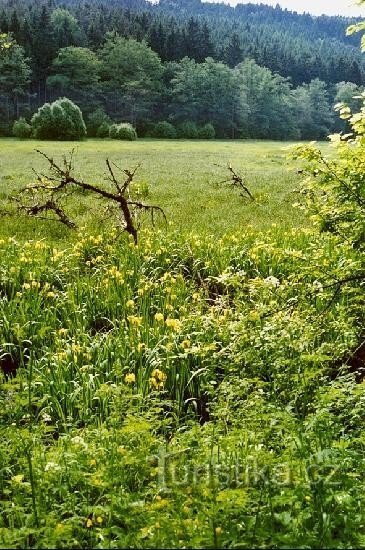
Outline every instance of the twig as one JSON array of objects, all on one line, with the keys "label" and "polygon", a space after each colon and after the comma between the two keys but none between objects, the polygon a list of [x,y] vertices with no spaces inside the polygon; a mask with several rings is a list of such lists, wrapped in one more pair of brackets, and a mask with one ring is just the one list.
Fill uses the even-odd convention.
[{"label": "twig", "polygon": [[[231,177],[223,181],[219,182],[221,184],[226,183],[230,183],[233,187],[237,187],[243,191],[245,193],[241,193],[241,196],[245,196],[245,194],[253,201],[255,201],[255,199],[245,183],[244,180],[243,176],[240,176],[233,168],[231,164],[228,164],[227,168],[231,175]],[[223,167],[217,164],[215,165],[218,166],[222,168]]]}]

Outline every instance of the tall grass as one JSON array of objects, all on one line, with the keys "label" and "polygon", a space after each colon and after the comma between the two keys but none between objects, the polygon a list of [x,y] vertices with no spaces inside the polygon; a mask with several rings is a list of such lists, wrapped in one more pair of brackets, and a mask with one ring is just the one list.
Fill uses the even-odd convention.
[{"label": "tall grass", "polygon": [[219,547],[236,546],[341,547],[360,543],[363,523],[362,408],[364,390],[348,375],[334,381],[330,366],[344,357],[356,343],[360,293],[346,291],[331,302],[332,292],[322,283],[331,273],[347,275],[359,261],[355,252],[328,236],[319,236],[306,229],[285,231],[276,228],[261,234],[249,230],[217,239],[193,234],[188,237],[145,230],[138,246],[117,234],[79,234],[75,244],[56,246],[39,239],[22,242],[6,238],[1,241],[0,333],[2,368],[12,366],[14,376],[3,376],[0,389],[2,431],[0,485],[2,504],[0,536],[3,545],[14,547]]}]

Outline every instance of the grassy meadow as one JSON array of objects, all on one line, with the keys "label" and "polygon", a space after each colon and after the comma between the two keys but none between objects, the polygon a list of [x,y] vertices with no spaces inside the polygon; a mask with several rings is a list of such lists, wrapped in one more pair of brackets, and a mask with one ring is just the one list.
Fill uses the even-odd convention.
[{"label": "grassy meadow", "polygon": [[[364,384],[351,373],[349,358],[356,347],[363,308],[359,291],[345,287],[335,295],[331,283],[355,273],[362,260],[354,249],[330,234],[320,233],[302,210],[295,207],[300,179],[294,166],[286,163],[285,143],[246,141],[197,142],[141,140],[134,143],[89,140],[77,145],[76,172],[96,184],[105,176],[104,161],[107,156],[125,168],[143,162],[137,181],[147,201],[164,207],[169,222],[154,228],[144,223],[137,247],[128,236],[112,228],[101,203],[82,195],[70,207],[81,228],[73,232],[58,224],[15,216],[1,217],[0,244],[0,488],[0,548],[349,548],[365,546]],[[71,149],[71,144],[0,139],[0,191],[3,204],[9,209],[9,195],[31,180],[33,167],[41,171],[46,165],[33,151],[37,147],[56,157]],[[245,176],[256,202],[241,198],[237,190],[217,183],[229,177],[224,167],[229,162]]]},{"label": "grassy meadow", "polygon": [[[274,222],[285,228],[296,227],[303,224],[302,216],[291,204],[297,201],[294,192],[298,186],[298,177],[294,169],[286,164],[286,149],[291,143],[250,141],[174,141],[140,140],[136,142],[119,142],[115,140],[88,140],[79,144],[72,142],[40,142],[28,140],[2,139],[0,143],[0,196],[3,201],[13,192],[35,179],[31,168],[41,171],[47,169],[47,164],[34,150],[39,149],[56,158],[68,153],[75,148],[75,166],[77,174],[94,183],[103,183],[106,175],[105,158],[112,160],[122,167],[130,169],[141,163],[136,181],[148,188],[146,201],[162,206],[173,227],[180,232],[196,231],[221,235],[228,231],[241,230],[249,224],[259,230],[268,228]],[[48,237],[51,233],[57,239],[60,235],[60,228],[53,228],[52,224],[28,223],[24,227],[22,222],[16,226],[12,218],[9,222],[4,218],[1,232],[12,236],[15,230],[19,236],[24,229],[24,237],[29,236],[29,230],[41,235],[43,230]],[[252,204],[239,197],[239,193],[224,185],[216,185],[230,177],[226,167],[229,162],[247,181],[248,185],[257,200]],[[91,214],[88,203],[79,205],[75,214],[81,225],[87,225],[98,231],[104,219],[102,213],[98,216],[95,207]]]}]

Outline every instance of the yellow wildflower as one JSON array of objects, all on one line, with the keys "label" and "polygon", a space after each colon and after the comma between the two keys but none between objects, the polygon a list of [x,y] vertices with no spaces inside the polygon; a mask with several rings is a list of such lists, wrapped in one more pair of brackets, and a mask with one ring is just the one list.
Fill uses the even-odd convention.
[{"label": "yellow wildflower", "polygon": [[151,377],[149,380],[150,384],[154,389],[158,389],[161,390],[164,388],[164,384],[167,378],[167,375],[159,369],[154,369],[152,373]]},{"label": "yellow wildflower", "polygon": [[190,340],[185,340],[181,342],[181,346],[183,349],[187,349],[191,347],[191,343]]},{"label": "yellow wildflower", "polygon": [[154,369],[152,373],[152,377],[153,377],[160,381],[165,381],[167,377],[166,374],[159,369]]},{"label": "yellow wildflower", "polygon": [[86,522],[86,528],[91,528],[93,526],[93,522],[89,517]]},{"label": "yellow wildflower", "polygon": [[131,325],[136,326],[141,326],[143,318],[142,317],[132,316],[128,316],[128,321],[129,321]]},{"label": "yellow wildflower", "polygon": [[164,320],[164,315],[161,313],[156,313],[154,317],[156,321],[160,322]]},{"label": "yellow wildflower", "polygon": [[12,481],[17,484],[21,484],[22,483],[24,479],[24,475],[20,474],[21,475],[16,475],[11,478]]},{"label": "yellow wildflower", "polygon": [[73,343],[71,346],[71,348],[72,352],[77,353],[81,353],[82,349],[82,347],[78,344]]},{"label": "yellow wildflower", "polygon": [[260,320],[260,313],[254,310],[250,312],[248,316],[248,319],[252,321],[256,321]]},{"label": "yellow wildflower", "polygon": [[175,331],[179,331],[181,327],[181,321],[177,319],[169,318],[167,318],[165,322],[167,327],[172,329]]},{"label": "yellow wildflower", "polygon": [[135,304],[134,300],[131,300],[131,299],[127,301],[126,304],[127,308],[132,308],[136,305]]},{"label": "yellow wildflower", "polygon": [[125,379],[124,379],[127,384],[131,384],[135,383],[136,379],[136,377],[134,373],[129,373],[125,375]]}]

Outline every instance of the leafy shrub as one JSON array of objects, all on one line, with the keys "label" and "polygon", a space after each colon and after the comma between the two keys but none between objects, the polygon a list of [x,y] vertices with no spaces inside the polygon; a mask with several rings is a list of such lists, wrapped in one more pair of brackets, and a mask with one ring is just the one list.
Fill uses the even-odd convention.
[{"label": "leafy shrub", "polygon": [[210,123],[208,123],[198,129],[198,135],[199,139],[214,139],[216,135],[214,126]]},{"label": "leafy shrub", "polygon": [[109,127],[111,123],[111,119],[109,117],[102,108],[98,108],[92,113],[88,116],[86,122],[87,132],[88,136],[93,137],[108,137],[105,135],[98,135],[100,127],[104,127],[101,132],[103,134],[103,130],[107,127],[108,130],[107,135],[109,132]]},{"label": "leafy shrub", "polygon": [[32,132],[32,128],[22,116],[19,120],[15,121],[13,125],[12,132],[14,136],[20,139],[25,139],[30,138]]},{"label": "leafy shrub", "polygon": [[191,121],[186,121],[179,125],[178,130],[178,137],[188,139],[197,139],[198,137],[198,131],[196,123]]},{"label": "leafy shrub", "polygon": [[63,140],[80,140],[86,136],[86,128],[80,108],[67,98],[61,98],[51,104],[45,103],[32,118],[31,123],[33,130],[34,137],[40,139]]},{"label": "leafy shrub", "polygon": [[109,138],[115,139],[133,141],[137,139],[137,133],[135,129],[131,124],[127,123],[121,123],[119,124],[113,124],[109,129]]},{"label": "leafy shrub", "polygon": [[171,139],[175,139],[177,137],[177,133],[175,127],[170,123],[166,121],[161,121],[156,124],[153,129],[151,133],[152,137],[161,138]]},{"label": "leafy shrub", "polygon": [[101,138],[105,138],[109,137],[109,135],[110,125],[105,121],[99,126],[96,132],[96,137]]},{"label": "leafy shrub", "polygon": [[298,146],[294,151],[294,158],[305,160],[305,171],[310,175],[306,179],[302,190],[306,208],[322,230],[334,233],[343,240],[351,243],[356,247],[365,248],[365,210],[364,187],[365,144],[365,92],[362,96],[362,107],[359,113],[352,113],[350,108],[344,104],[337,105],[341,118],[347,121],[353,133],[347,135],[337,134],[330,137],[337,153],[335,158],[327,158],[319,148],[314,145]]}]

